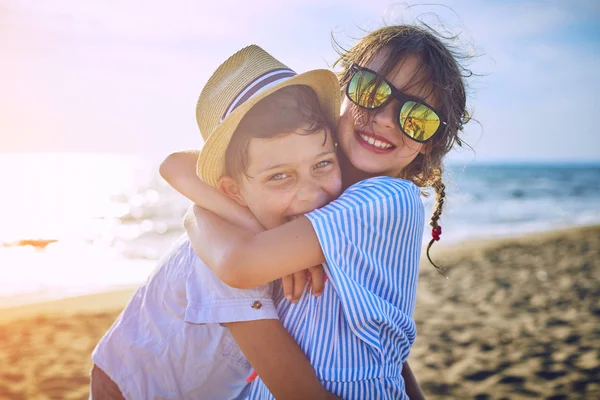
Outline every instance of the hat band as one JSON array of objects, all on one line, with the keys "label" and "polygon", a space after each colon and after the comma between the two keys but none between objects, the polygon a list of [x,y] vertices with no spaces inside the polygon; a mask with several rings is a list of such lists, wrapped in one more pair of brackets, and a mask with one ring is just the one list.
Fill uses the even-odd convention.
[{"label": "hat band", "polygon": [[228,116],[238,107],[246,101],[266,90],[297,75],[292,69],[281,69],[271,70],[260,76],[246,86],[231,103],[221,118],[221,122]]}]

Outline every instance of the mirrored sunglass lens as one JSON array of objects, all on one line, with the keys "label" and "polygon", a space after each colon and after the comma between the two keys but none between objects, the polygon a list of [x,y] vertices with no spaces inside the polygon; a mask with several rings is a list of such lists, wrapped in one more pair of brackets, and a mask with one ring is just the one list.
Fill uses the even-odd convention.
[{"label": "mirrored sunglass lens", "polygon": [[376,88],[377,76],[371,72],[359,70],[353,76],[348,85],[348,97],[359,106],[369,108],[376,108],[381,106],[388,99],[391,94],[391,89],[384,81]]},{"label": "mirrored sunglass lens", "polygon": [[402,107],[400,113],[400,125],[405,133],[412,138],[419,141],[423,141],[431,138],[440,126],[440,120],[438,115],[428,107],[422,104],[412,101],[407,101]]}]

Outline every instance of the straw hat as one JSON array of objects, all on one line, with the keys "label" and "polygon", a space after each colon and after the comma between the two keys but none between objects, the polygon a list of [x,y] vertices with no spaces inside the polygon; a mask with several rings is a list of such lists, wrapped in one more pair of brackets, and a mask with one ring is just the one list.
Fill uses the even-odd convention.
[{"label": "straw hat", "polygon": [[336,76],[333,72],[323,69],[297,74],[258,46],[252,45],[240,50],[219,66],[209,79],[202,91],[197,102],[196,115],[198,126],[205,142],[197,162],[197,175],[211,186],[216,186],[218,180],[225,173],[225,153],[234,132],[245,114],[260,100],[280,89],[292,85],[307,85],[315,91],[321,107],[333,127],[337,124],[341,104],[340,87]]}]

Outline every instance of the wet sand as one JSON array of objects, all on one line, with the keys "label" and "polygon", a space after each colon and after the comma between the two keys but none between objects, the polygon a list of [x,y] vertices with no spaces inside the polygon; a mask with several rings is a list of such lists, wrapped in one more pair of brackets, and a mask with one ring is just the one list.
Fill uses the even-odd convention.
[{"label": "wet sand", "polygon": [[[472,398],[481,399],[522,398],[600,398],[600,226],[533,235],[522,238],[465,243],[446,247],[436,245],[432,253],[435,260],[449,269],[450,280],[443,279],[424,259],[421,267],[416,316],[418,337],[410,357],[411,366],[428,398]],[[119,291],[0,310],[0,399],[86,399],[88,395],[90,352],[132,294],[133,289]]]}]

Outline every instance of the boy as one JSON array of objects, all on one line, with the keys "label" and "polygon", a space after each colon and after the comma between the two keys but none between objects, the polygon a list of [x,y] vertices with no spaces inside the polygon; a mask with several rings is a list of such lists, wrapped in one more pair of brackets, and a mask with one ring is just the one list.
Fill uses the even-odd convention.
[{"label": "boy", "polygon": [[[305,356],[279,322],[273,301],[271,285],[249,290],[236,290],[225,285],[197,258],[185,236],[171,249],[145,284],[139,288],[128,305],[94,350],[91,389],[92,398],[185,398],[222,399],[243,397],[251,363],[273,394],[281,398],[336,398],[324,390]],[[242,205],[248,210],[227,216],[233,222],[262,229],[275,227],[332,201],[341,191],[341,178],[331,134],[340,109],[337,79],[333,73],[323,70],[297,75],[257,46],[249,46],[236,53],[218,68],[208,81],[198,100],[197,119],[205,144],[198,159],[198,171],[204,181],[215,187],[215,212],[227,213],[227,200]],[[161,174],[169,174],[166,162]]]}]

